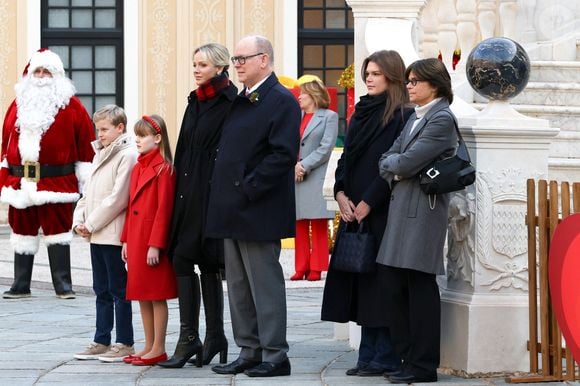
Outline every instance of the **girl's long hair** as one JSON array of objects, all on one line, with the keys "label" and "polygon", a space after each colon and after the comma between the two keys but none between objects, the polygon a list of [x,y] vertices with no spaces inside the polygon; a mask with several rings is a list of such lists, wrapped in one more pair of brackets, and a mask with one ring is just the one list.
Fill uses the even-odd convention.
[{"label": "girl's long hair", "polygon": [[[170,147],[166,124],[162,117],[158,115],[154,114],[147,117],[156,122],[160,129],[161,141],[159,145],[160,149],[160,153],[166,162],[171,165],[173,161],[173,159]],[[153,126],[146,120],[142,118],[135,123],[134,130],[135,134],[139,136],[154,135],[158,134]]]},{"label": "girl's long hair", "polygon": [[379,67],[381,72],[387,81],[387,105],[383,117],[383,124],[387,124],[393,116],[394,112],[399,108],[403,113],[403,109],[409,102],[409,98],[408,91],[405,84],[405,65],[403,60],[397,51],[391,50],[381,50],[373,53],[364,60],[361,69],[362,80],[366,80],[366,73],[369,62],[373,62]]}]

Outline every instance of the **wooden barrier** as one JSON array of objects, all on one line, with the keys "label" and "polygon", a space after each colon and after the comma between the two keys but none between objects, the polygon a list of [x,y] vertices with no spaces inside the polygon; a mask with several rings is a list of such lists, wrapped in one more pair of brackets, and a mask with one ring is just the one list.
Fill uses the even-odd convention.
[{"label": "wooden barrier", "polygon": [[527,182],[527,209],[526,222],[528,233],[528,264],[529,286],[529,335],[528,348],[530,355],[530,375],[509,377],[507,381],[513,383],[559,381],[571,381],[580,379],[575,362],[568,348],[563,347],[562,336],[558,323],[551,307],[548,278],[548,263],[549,247],[555,230],[560,221],[571,214],[580,212],[580,183],[573,183],[571,195],[569,182],[562,182],[559,187],[557,181],[538,180],[536,194],[536,182],[530,178]]}]

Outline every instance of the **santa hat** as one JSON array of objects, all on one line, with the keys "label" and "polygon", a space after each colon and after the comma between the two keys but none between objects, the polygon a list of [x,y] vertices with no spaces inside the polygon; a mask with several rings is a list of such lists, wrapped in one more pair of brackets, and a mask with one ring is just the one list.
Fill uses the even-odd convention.
[{"label": "santa hat", "polygon": [[25,76],[29,73],[33,73],[37,68],[41,67],[45,68],[51,72],[54,77],[59,76],[65,77],[64,67],[62,62],[59,56],[46,48],[42,48],[37,51],[33,53],[30,59],[23,72],[23,76]]}]

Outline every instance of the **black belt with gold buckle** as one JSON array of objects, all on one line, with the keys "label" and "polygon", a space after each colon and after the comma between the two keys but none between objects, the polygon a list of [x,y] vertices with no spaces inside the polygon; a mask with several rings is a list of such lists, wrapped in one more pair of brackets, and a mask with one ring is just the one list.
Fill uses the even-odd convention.
[{"label": "black belt with gold buckle", "polygon": [[37,162],[25,161],[24,165],[9,165],[10,174],[17,177],[22,177],[32,181],[37,181],[41,178],[48,177],[54,177],[63,176],[75,173],[75,167],[74,163],[62,165],[42,165]]}]

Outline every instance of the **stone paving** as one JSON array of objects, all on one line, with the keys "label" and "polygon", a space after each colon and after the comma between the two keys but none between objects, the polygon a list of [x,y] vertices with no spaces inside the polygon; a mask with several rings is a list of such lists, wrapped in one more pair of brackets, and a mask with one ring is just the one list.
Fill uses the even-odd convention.
[{"label": "stone paving", "polygon": [[[0,385],[117,385],[293,385],[369,385],[388,384],[382,377],[347,377],[343,373],[356,362],[357,352],[349,347],[347,342],[334,339],[333,323],[319,321],[323,282],[287,282],[289,355],[292,366],[292,376],[258,379],[241,374],[236,376],[218,375],[212,372],[209,365],[200,369],[188,364],[183,369],[166,369],[159,367],[140,367],[117,363],[102,363],[98,361],[80,361],[73,358],[74,353],[82,350],[90,342],[94,332],[94,297],[90,288],[91,282],[88,245],[76,237],[72,244],[73,280],[78,296],[73,300],[62,300],[55,297],[51,287],[45,247],[41,247],[34,270],[32,298],[20,300],[0,299]],[[12,272],[12,256],[6,231],[0,231],[0,291],[6,290],[11,282]],[[505,385],[504,378],[466,379],[440,373],[438,385]],[[171,300],[167,342],[168,353],[172,353],[178,333],[178,310],[176,300]],[[239,352],[233,341],[229,313],[226,306],[225,329],[230,342],[228,361],[234,360]],[[144,344],[138,307],[134,302],[134,319],[136,346]],[[284,250],[281,260],[287,278],[292,274],[293,252]],[[201,335],[205,329],[202,310],[201,323]],[[544,383],[541,385],[561,385],[573,383]]]}]

